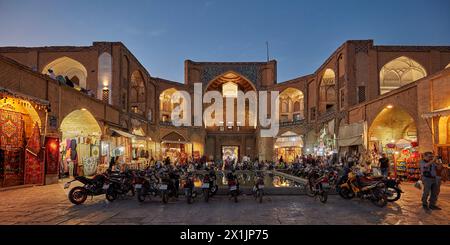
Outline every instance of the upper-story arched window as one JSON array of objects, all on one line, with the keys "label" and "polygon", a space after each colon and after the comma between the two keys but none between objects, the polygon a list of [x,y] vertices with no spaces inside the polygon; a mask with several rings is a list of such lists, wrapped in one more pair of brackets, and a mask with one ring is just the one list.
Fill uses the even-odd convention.
[{"label": "upper-story arched window", "polygon": [[335,72],[331,69],[326,69],[322,77],[319,88],[319,112],[320,114],[330,110],[334,109],[336,105],[336,79]]},{"label": "upper-story arched window", "polygon": [[380,76],[380,94],[383,94],[427,76],[427,73],[424,67],[414,60],[405,56],[401,56],[387,63],[381,68],[379,76]]},{"label": "upper-story arched window", "polygon": [[140,114],[144,114],[145,112],[146,98],[146,90],[145,81],[140,71],[134,71],[131,76],[130,85],[130,93],[129,97],[130,105],[130,110],[135,113]]}]

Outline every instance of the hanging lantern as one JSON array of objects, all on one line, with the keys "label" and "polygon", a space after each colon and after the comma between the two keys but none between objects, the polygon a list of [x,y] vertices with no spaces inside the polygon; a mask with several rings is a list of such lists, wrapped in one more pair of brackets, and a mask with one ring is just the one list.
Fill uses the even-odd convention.
[{"label": "hanging lantern", "polygon": [[418,142],[414,141],[415,142],[411,142],[411,146],[413,147],[417,147],[418,146]]},{"label": "hanging lantern", "polygon": [[395,144],[393,143],[389,143],[385,145],[387,146],[385,147],[392,148],[390,149],[395,148]]},{"label": "hanging lantern", "polygon": [[402,149],[402,154],[404,155],[408,155],[409,154],[409,150],[408,149],[404,149],[403,151]]}]

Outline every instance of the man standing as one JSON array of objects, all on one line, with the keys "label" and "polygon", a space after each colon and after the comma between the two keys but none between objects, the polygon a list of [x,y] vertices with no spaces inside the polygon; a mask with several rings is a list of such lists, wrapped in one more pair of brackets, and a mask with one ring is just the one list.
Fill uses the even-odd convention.
[{"label": "man standing", "polygon": [[379,159],[379,163],[381,174],[386,177],[388,177],[389,171],[389,159],[387,158],[385,153],[383,153],[381,158]]},{"label": "man standing", "polygon": [[[425,152],[423,158],[420,162],[420,167],[424,189],[423,187],[422,204],[424,209],[441,210],[436,204],[438,197],[439,192],[438,185],[436,177],[436,168],[437,166],[436,161],[436,157],[434,157],[432,152]],[[428,196],[429,198],[429,204],[428,201]]]}]

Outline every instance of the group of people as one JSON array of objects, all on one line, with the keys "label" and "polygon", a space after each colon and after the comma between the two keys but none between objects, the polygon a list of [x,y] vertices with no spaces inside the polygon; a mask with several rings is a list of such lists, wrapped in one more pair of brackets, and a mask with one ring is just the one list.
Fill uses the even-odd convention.
[{"label": "group of people", "polygon": [[[274,161],[261,161],[256,158],[252,160],[247,155],[241,162],[235,159],[227,158],[223,160],[213,161],[208,161],[205,156],[198,159],[189,158],[187,162],[171,162],[170,158],[166,157],[163,161],[157,161],[152,157],[148,166],[173,166],[186,169],[190,171],[210,169],[223,170],[252,170],[297,169],[305,165],[326,167],[327,166],[340,166],[346,168],[359,168],[360,171],[367,174],[374,174],[374,169],[378,169],[381,175],[389,177],[389,160],[383,152],[378,161],[378,165],[374,168],[370,161],[363,161],[360,154],[346,154],[338,160],[337,155],[321,156],[305,155],[301,156],[297,156],[293,162],[285,162],[282,157]],[[440,210],[441,208],[437,206],[437,202],[440,191],[440,187],[442,182],[447,180],[448,174],[448,167],[443,164],[441,159],[435,156],[430,152],[425,152],[421,161],[420,159],[421,180],[423,188],[422,203],[424,209]],[[111,159],[109,170],[124,171],[126,165],[119,155]]]},{"label": "group of people", "polygon": [[[48,69],[48,76],[49,76],[53,79],[57,80],[58,81],[60,85],[65,85],[73,88],[78,87],[78,85],[74,84],[79,82],[72,81],[68,76],[56,75],[52,69]],[[88,90],[84,88],[80,87],[79,88],[79,90],[82,92],[87,94],[91,96],[95,96],[94,95],[91,90]]]}]

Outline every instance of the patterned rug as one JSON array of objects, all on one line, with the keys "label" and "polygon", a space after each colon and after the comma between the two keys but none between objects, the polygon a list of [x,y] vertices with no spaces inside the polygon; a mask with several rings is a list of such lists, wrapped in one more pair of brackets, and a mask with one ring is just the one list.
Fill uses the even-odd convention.
[{"label": "patterned rug", "polygon": [[44,167],[42,162],[39,157],[40,150],[40,133],[39,128],[37,122],[34,126],[32,135],[30,137],[27,143],[25,155],[25,175],[24,184],[43,184],[44,180]]},{"label": "patterned rug", "polygon": [[14,148],[19,148],[23,147],[24,143],[24,123],[21,114],[16,112],[4,110],[0,110],[0,148],[6,150],[10,150]]}]

